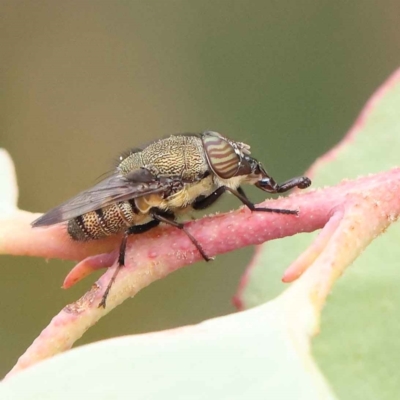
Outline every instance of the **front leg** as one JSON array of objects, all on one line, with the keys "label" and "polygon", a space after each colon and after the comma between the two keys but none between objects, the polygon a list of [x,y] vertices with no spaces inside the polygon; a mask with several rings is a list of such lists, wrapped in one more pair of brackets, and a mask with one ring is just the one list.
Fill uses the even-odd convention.
[{"label": "front leg", "polygon": [[216,202],[219,198],[226,190],[225,186],[221,186],[208,196],[204,196],[202,195],[197,197],[193,203],[191,205],[194,210],[201,210],[205,209],[209,207]]},{"label": "front leg", "polygon": [[225,187],[226,190],[230,192],[235,196],[245,205],[252,211],[266,212],[270,212],[284,214],[289,214],[298,215],[298,210],[278,209],[271,208],[257,207],[248,199],[244,191],[241,187],[239,187],[235,190],[228,187]]},{"label": "front leg", "polygon": [[258,182],[255,185],[264,191],[271,193],[282,193],[294,188],[305,189],[311,185],[311,180],[307,177],[301,176],[303,177],[298,177],[292,178],[280,184],[279,184],[271,177],[267,177],[269,176],[263,178]]}]

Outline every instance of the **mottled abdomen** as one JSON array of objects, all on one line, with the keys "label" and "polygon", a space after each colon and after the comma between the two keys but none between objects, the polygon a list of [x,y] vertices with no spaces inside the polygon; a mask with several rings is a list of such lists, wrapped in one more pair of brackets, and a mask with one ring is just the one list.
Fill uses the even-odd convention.
[{"label": "mottled abdomen", "polygon": [[127,227],[134,225],[136,217],[138,213],[134,200],[116,203],[111,205],[75,218],[68,221],[68,232],[72,239],[79,241],[85,241],[103,238],[126,230]]}]

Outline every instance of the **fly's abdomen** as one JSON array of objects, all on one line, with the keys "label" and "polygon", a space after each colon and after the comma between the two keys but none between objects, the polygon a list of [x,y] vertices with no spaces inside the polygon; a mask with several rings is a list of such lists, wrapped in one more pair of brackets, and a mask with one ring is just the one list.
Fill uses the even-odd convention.
[{"label": "fly's abdomen", "polygon": [[82,215],[68,221],[68,232],[71,238],[78,241],[85,241],[99,239],[124,231],[128,227],[134,225],[136,216],[138,213],[134,200],[116,203],[111,205]]}]

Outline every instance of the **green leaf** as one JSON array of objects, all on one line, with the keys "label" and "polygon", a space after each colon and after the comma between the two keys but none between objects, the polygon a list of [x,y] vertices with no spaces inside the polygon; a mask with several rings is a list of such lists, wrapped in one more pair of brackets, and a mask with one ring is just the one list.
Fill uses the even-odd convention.
[{"label": "green leaf", "polygon": [[290,399],[307,400],[334,399],[327,390],[322,378],[311,365],[305,366],[295,347],[296,343],[281,333],[286,330],[286,322],[279,311],[281,307],[277,307],[271,303],[261,316],[254,310],[208,321],[193,328],[182,331],[124,337],[81,347],[38,364],[15,375],[0,385],[0,399],[70,399],[76,397],[114,399],[166,399],[170,398],[187,399]]},{"label": "green leaf", "polygon": [[[329,298],[322,316],[321,333],[314,342],[313,349],[316,360],[340,399],[396,399],[400,390],[400,381],[398,377],[398,354],[400,350],[400,325],[398,316],[400,308],[400,247],[400,224],[393,224],[387,232],[372,243],[338,282]],[[317,162],[311,170],[314,187],[336,184],[345,179],[387,170],[399,164],[400,144],[400,73],[398,70],[371,99],[349,133],[340,144]],[[304,234],[263,245],[247,278],[248,283],[242,292],[242,301],[245,307],[251,307],[264,302],[281,292],[285,285],[278,281],[285,269],[311,241],[313,235]]]}]

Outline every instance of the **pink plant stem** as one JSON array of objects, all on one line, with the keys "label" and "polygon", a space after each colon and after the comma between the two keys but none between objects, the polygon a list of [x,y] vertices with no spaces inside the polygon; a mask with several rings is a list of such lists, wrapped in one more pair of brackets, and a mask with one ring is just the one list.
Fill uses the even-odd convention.
[{"label": "pink plant stem", "polygon": [[[381,232],[387,224],[396,219],[400,211],[400,204],[397,200],[400,196],[400,169],[393,170],[352,181],[347,181],[334,187],[295,194],[287,198],[262,203],[261,206],[279,208],[300,209],[299,216],[252,212],[243,207],[237,211],[205,218],[187,224],[188,228],[201,244],[208,255],[212,256],[250,245],[302,232],[308,232],[322,228],[335,213],[351,207],[357,209],[357,203],[367,196],[370,209],[362,212],[373,212],[369,218],[372,221],[382,218],[386,221],[382,224],[376,224],[373,234]],[[188,238],[180,230],[168,227],[162,227],[143,235],[139,235],[129,242],[127,249],[126,266],[121,272],[109,296],[106,309],[98,308],[100,299],[113,271],[109,269],[82,298],[66,307],[56,316],[20,359],[10,374],[67,349],[94,323],[127,298],[133,296],[144,287],[155,281],[184,266],[200,260],[200,256]],[[80,244],[71,242],[59,228],[51,228],[55,233],[55,238],[50,248],[51,256],[57,256],[61,254],[68,259],[68,249],[75,258]],[[36,242],[47,241],[49,232],[43,230],[32,233],[27,219],[25,229],[21,234],[25,241],[36,235]],[[326,285],[320,288],[316,293],[321,304],[329,291],[330,280]],[[45,253],[45,245],[29,249],[31,255],[50,256]],[[306,261],[311,261],[316,258],[304,256],[298,265],[301,273],[307,269]],[[338,268],[331,266],[328,273],[337,276],[344,267]],[[327,241],[323,237],[315,248],[319,251],[325,246]],[[295,277],[299,275],[298,271],[292,269],[289,275]],[[86,250],[86,255],[90,254],[93,249],[82,245]],[[352,260],[360,250],[359,245],[353,252]],[[333,232],[337,225],[337,221],[328,228]],[[95,260],[91,259],[90,263],[95,270]],[[360,241],[371,241],[371,236]],[[109,247],[115,241],[105,242]],[[383,206],[379,207],[381,201]]]}]

